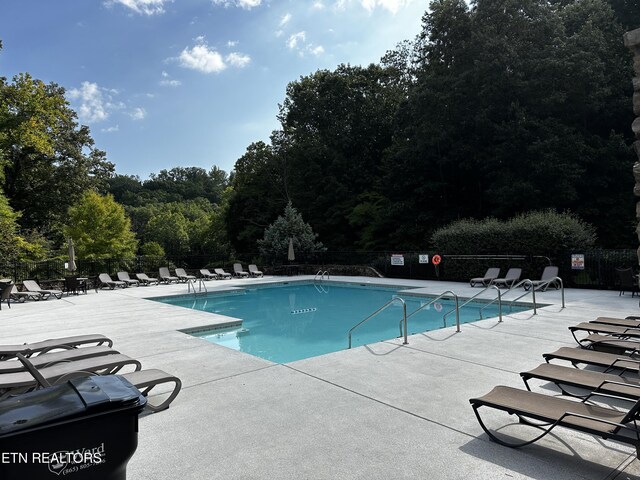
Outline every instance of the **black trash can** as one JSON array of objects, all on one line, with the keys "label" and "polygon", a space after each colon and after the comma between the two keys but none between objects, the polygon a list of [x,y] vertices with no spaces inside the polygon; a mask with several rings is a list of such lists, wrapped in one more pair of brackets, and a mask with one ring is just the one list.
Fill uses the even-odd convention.
[{"label": "black trash can", "polygon": [[43,480],[61,478],[76,480],[126,480],[126,465],[137,448],[138,416],[146,403],[146,398],[124,378],[116,375],[77,378],[63,384],[15,396],[0,402],[0,480]]}]

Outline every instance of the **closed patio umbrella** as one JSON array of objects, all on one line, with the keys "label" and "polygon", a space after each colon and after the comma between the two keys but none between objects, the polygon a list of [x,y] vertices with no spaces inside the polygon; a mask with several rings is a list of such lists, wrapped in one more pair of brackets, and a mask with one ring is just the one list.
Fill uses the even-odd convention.
[{"label": "closed patio umbrella", "polygon": [[75,272],[76,268],[75,257],[75,251],[73,241],[70,237],[68,243],[68,256],[69,254],[68,270],[72,272]]},{"label": "closed patio umbrella", "polygon": [[291,237],[290,239],[288,249],[288,253],[287,258],[290,262],[294,260],[295,260],[295,255],[293,245],[293,241]]}]

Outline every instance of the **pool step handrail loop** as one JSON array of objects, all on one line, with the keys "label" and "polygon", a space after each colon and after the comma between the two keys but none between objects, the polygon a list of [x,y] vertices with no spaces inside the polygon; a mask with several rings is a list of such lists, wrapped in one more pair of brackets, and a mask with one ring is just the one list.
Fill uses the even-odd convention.
[{"label": "pool step handrail loop", "polygon": [[[499,288],[495,285],[489,285],[473,296],[466,300],[463,304],[458,307],[462,308],[487,291],[491,289],[495,289],[498,293],[498,297],[491,301],[499,300],[499,322],[502,322],[502,305],[501,292]],[[444,315],[443,319],[446,326],[446,318],[453,310],[448,312]],[[482,319],[482,307],[479,312]],[[459,308],[457,313],[459,316]]]},{"label": "pool step handrail loop", "polygon": [[562,309],[566,308],[565,305],[565,298],[564,285],[562,279],[559,277],[555,277],[542,283],[537,286],[538,290],[545,291],[551,283],[559,283],[560,285],[562,304]]},{"label": "pool step handrail loop", "polygon": [[205,293],[208,293],[206,286],[202,278],[198,278],[200,279],[197,279],[199,284],[199,288],[200,289],[196,290],[195,281],[191,279],[187,280],[188,289],[188,293],[190,293],[192,288],[195,295],[198,291],[201,292],[204,290]]},{"label": "pool step handrail loop", "polygon": [[329,272],[325,270],[326,271],[319,270],[315,275],[313,280],[315,283],[317,279],[318,280],[321,282],[324,278],[326,273],[327,280],[331,278],[330,277]]},{"label": "pool step handrail loop", "polygon": [[[498,301],[499,311],[499,322],[503,322],[502,313],[502,293],[498,287],[497,286],[493,285],[497,288],[498,288],[498,296],[489,302],[484,305],[480,308],[480,317],[482,320],[483,316],[483,311],[489,306],[493,304],[496,300]],[[511,290],[511,287],[509,287],[509,290]]]},{"label": "pool step handrail loop", "polygon": [[[456,331],[459,332],[461,331],[460,327],[459,312],[459,302],[457,294],[449,290],[442,293],[438,296],[430,301],[429,303],[422,305],[417,309],[407,316],[407,320],[416,314],[420,311],[430,306],[439,300],[447,296],[453,296],[456,304],[455,308],[446,313],[443,318],[446,327],[446,316],[450,313],[454,311],[456,312]],[[405,333],[406,331],[406,321],[405,323]]]},{"label": "pool step handrail loop", "polygon": [[[393,298],[377,310],[361,321],[350,329],[348,333],[348,348],[351,349],[352,345],[352,335],[353,331],[392,305],[396,302],[401,302],[403,309],[403,317],[400,323],[400,336],[404,335],[404,338],[403,344],[408,344],[407,337],[407,321],[406,304],[404,300],[400,297],[394,296]],[[404,334],[402,326],[404,322]]]}]

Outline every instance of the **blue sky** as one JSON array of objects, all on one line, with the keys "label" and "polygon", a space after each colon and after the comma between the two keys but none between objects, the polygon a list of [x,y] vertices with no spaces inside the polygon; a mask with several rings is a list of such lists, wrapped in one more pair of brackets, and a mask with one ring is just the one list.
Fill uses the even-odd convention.
[{"label": "blue sky", "polygon": [[0,75],[10,79],[19,72],[29,72],[33,77],[62,86],[81,123],[90,126],[97,148],[105,150],[117,173],[148,178],[149,174],[177,166],[197,166],[210,169],[214,164],[229,172],[251,142],[268,139],[271,131],[279,127],[276,117],[287,84],[319,69],[333,69],[341,63],[363,66],[376,61],[400,41],[416,37],[429,2],[421,0],[2,0],[0,9],[0,38],[4,44],[0,56]]}]

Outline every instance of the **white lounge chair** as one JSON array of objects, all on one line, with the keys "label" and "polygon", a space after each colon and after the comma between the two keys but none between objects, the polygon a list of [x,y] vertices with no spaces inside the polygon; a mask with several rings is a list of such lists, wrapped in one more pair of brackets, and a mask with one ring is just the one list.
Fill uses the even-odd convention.
[{"label": "white lounge chair", "polygon": [[126,282],[117,280],[112,280],[109,274],[105,273],[101,273],[98,278],[101,283],[103,289],[106,286],[112,290],[117,287],[121,288],[125,288],[128,286]]},{"label": "white lounge chair", "polygon": [[182,268],[176,268],[175,271],[176,275],[180,280],[181,281],[185,282],[190,280],[194,280],[197,278],[196,277],[192,275],[188,275],[184,269]]},{"label": "white lounge chair", "polygon": [[231,279],[232,277],[232,275],[230,273],[226,272],[221,268],[215,268],[214,271],[218,276],[218,278],[223,279]]},{"label": "white lounge chair", "polygon": [[200,273],[202,277],[203,278],[207,280],[212,279],[218,279],[218,275],[214,273],[212,273],[207,269],[200,269]]},{"label": "white lounge chair", "polygon": [[263,277],[263,272],[259,270],[255,264],[252,264],[248,265],[249,274],[253,277]]},{"label": "white lounge chair", "polygon": [[137,273],[136,276],[138,280],[143,284],[141,285],[147,286],[152,284],[156,284],[156,286],[159,282],[157,278],[155,278],[147,276],[147,274],[143,273]]},{"label": "white lounge chair", "polygon": [[243,270],[242,264],[238,263],[234,263],[233,267],[234,269],[234,275],[237,277],[242,278],[249,277],[249,273]]},{"label": "white lounge chair", "polygon": [[133,279],[131,279],[128,272],[127,272],[121,271],[123,272],[117,272],[117,276],[119,281],[124,281],[127,285],[128,286],[139,286],[140,284],[139,280]]},{"label": "white lounge chair", "polygon": [[63,292],[59,290],[45,290],[40,287],[38,283],[34,280],[24,280],[23,285],[28,292],[39,294],[43,299],[48,299],[51,295],[58,299],[62,299]]},{"label": "white lounge chair", "polygon": [[171,275],[168,268],[166,267],[163,267],[159,268],[159,275],[160,281],[161,281],[168,284],[174,282],[178,282],[179,278]]}]

